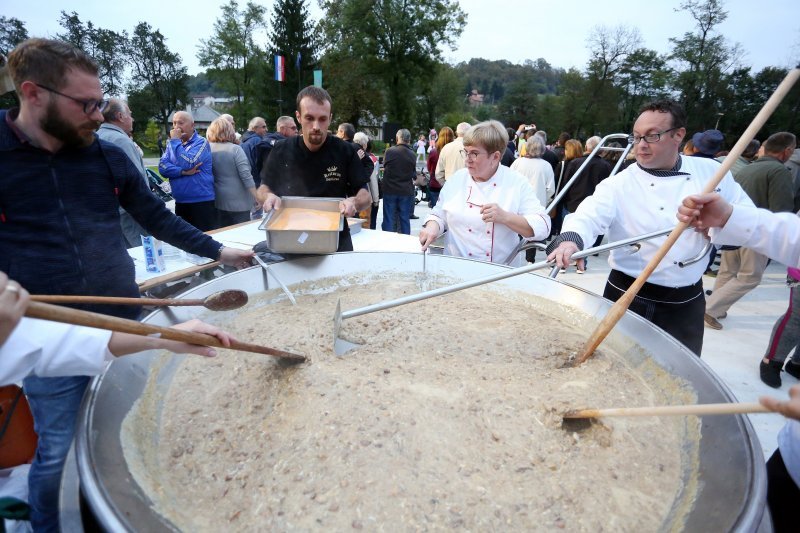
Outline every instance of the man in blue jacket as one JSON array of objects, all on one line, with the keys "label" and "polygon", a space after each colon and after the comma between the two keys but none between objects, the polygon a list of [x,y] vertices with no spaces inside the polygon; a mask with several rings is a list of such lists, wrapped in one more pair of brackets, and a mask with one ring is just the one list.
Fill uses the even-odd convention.
[{"label": "man in blue jacket", "polygon": [[212,158],[209,143],[195,131],[193,117],[188,111],[178,111],[173,116],[173,124],[166,150],[159,163],[159,172],[169,180],[175,202],[175,213],[201,231],[208,231],[216,228],[217,215],[215,205],[214,177],[212,171]]},{"label": "man in blue jacket", "polygon": [[[107,107],[99,83],[97,65],[87,55],[64,42],[42,39],[30,39],[20,44],[8,57],[8,68],[20,100],[20,107],[0,113],[0,268],[34,294],[54,294],[139,297],[133,262],[126,250],[118,212],[120,205],[154,236],[195,254],[222,260],[225,264],[239,266],[248,264],[252,253],[227,248],[172,214],[148,189],[132,161],[121,149],[96,137],[95,131],[103,120],[102,111]],[[71,442],[80,404],[89,377],[42,378],[28,377],[24,382],[39,440],[36,456],[29,472],[29,488],[34,531],[58,531],[58,492],[62,469]],[[138,318],[141,308],[105,305],[85,305],[83,309],[131,319]]]}]

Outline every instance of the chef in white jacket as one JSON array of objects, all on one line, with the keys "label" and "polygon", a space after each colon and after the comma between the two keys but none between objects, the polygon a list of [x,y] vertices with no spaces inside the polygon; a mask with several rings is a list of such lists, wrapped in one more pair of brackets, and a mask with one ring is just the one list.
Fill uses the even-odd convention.
[{"label": "chef in white jacket", "polygon": [[[116,357],[149,349],[165,349],[178,353],[192,353],[211,357],[217,352],[212,348],[150,337],[120,333],[23,317],[29,302],[29,295],[17,282],[8,279],[5,273],[0,272],[0,386],[17,382],[30,375],[49,377],[100,374],[109,362]],[[220,329],[196,320],[173,326],[177,328],[214,335],[229,347],[232,337]]]},{"label": "chef in white jacket", "polygon": [[[678,218],[710,236],[712,243],[722,245],[740,245],[767,256],[786,265],[800,267],[800,218],[792,213],[776,213],[752,206],[731,204],[718,193],[692,195],[684,199],[678,210]],[[767,500],[775,533],[797,531],[798,519],[795,505],[800,501],[800,385],[795,385],[789,390],[790,400],[781,401],[768,397],[761,397],[760,402],[770,409],[779,412],[792,419],[783,427],[778,436],[778,448],[767,462],[768,485]]]},{"label": "chef in white jacket", "polygon": [[[445,254],[490,262],[504,262],[518,244],[520,235],[527,240],[543,240],[550,235],[550,219],[527,178],[499,163],[509,141],[505,128],[497,121],[486,121],[473,126],[463,137],[466,168],[458,171],[446,181],[436,205],[424,223],[419,235],[423,252],[437,238],[447,231],[445,238]],[[519,253],[510,264],[516,266],[525,265],[525,253]]]}]

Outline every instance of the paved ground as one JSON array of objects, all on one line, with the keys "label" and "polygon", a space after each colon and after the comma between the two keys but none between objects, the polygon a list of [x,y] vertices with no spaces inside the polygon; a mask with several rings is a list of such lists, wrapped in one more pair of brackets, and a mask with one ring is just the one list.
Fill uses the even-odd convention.
[{"label": "paved ground", "polygon": [[[775,321],[786,309],[790,292],[785,283],[786,266],[773,262],[768,267],[761,285],[734,305],[729,312],[727,318],[722,320],[724,328],[718,331],[705,327],[704,346],[701,358],[728,386],[740,402],[756,402],[761,395],[772,395],[782,398],[786,398],[788,389],[799,381],[782,372],[783,386],[777,390],[764,385],[759,378],[759,364],[769,340],[772,327]],[[607,252],[596,258],[592,256],[587,274],[579,275],[572,270],[558,276],[561,281],[601,294],[610,269],[607,262]],[[784,422],[783,417],[771,414],[757,414],[748,416],[759,437],[765,457],[769,457],[777,446],[776,436]],[[416,206],[415,213],[421,218],[411,221],[411,234],[416,235],[430,210],[424,202]],[[714,278],[703,276],[704,286],[707,290],[713,289]],[[379,210],[379,229],[381,215]]]}]

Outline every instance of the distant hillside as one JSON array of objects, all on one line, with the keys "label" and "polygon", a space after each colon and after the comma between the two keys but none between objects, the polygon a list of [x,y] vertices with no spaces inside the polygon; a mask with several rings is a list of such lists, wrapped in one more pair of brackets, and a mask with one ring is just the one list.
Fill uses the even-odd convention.
[{"label": "distant hillside", "polygon": [[230,96],[227,92],[219,88],[213,81],[209,79],[205,72],[202,72],[196,75],[190,75],[188,78],[187,84],[190,96],[202,94],[207,95],[212,95],[216,97],[223,97]]}]

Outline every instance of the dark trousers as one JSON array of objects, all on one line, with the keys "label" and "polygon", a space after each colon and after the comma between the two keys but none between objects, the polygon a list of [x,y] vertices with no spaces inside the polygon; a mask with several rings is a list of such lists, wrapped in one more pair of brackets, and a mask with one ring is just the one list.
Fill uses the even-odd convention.
[{"label": "dark trousers", "polygon": [[201,231],[206,232],[217,228],[218,215],[214,200],[192,203],[182,203],[176,202],[175,207],[175,214],[194,226]]},{"label": "dark trousers", "polygon": [[[382,231],[396,232],[408,235],[410,234],[410,218],[413,213],[414,201],[414,196],[385,195],[383,199],[383,214]],[[399,228],[396,220],[396,215],[399,220]]]},{"label": "dark trousers", "polygon": [[781,455],[780,450],[776,450],[766,464],[768,478],[767,497],[767,502],[771,516],[775,533],[793,532],[798,530],[798,520],[795,512],[796,506],[800,500],[800,489],[794,482],[787,470]]},{"label": "dark trousers", "polygon": [[428,204],[430,208],[433,208],[437,204],[441,189],[437,190],[428,189]]},{"label": "dark trousers", "polygon": [[[694,285],[672,288],[649,283],[645,283],[630,305],[629,309],[664,330],[698,356],[700,356],[703,344],[705,303],[702,280],[698,280]],[[604,298],[616,302],[636,279],[613,269],[610,274],[603,294]]]},{"label": "dark trousers", "polygon": [[230,211],[218,210],[218,220],[217,227],[221,228],[241,223],[250,221],[250,211]]}]

